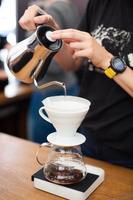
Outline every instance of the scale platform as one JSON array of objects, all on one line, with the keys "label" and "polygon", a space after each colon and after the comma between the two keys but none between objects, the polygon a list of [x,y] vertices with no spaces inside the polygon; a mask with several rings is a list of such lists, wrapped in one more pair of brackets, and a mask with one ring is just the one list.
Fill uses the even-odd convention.
[{"label": "scale platform", "polygon": [[38,171],[34,174],[32,176],[33,186],[38,189],[48,192],[53,194],[64,198],[70,200],[75,200],[73,199],[80,200],[85,200],[104,180],[104,174],[105,174],[103,169],[90,165],[86,165],[87,169],[87,173],[88,172],[85,179],[78,183],[70,185],[60,185],[50,182],[44,178],[43,168]]}]

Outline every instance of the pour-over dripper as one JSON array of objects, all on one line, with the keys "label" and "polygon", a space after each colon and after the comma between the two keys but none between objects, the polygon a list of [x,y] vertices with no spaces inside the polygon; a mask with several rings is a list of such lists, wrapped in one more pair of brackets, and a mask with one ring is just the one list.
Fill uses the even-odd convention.
[{"label": "pour-over dripper", "polygon": [[[54,97],[49,97],[43,100],[42,102],[44,106],[39,109],[39,113],[43,119],[49,122],[50,123],[52,123],[56,130],[56,132],[51,134],[47,136],[48,141],[53,144],[65,146],[70,146],[79,145],[85,142],[85,136],[84,136],[76,131],[79,127],[89,109],[90,105],[90,101],[80,97],[70,96],[52,96]],[[43,111],[46,111],[48,117],[45,115]]]}]

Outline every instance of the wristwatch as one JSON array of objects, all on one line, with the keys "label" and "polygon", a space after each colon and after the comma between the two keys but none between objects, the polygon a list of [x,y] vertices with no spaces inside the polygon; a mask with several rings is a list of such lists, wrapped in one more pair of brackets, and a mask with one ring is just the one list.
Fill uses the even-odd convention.
[{"label": "wristwatch", "polygon": [[126,70],[127,66],[124,60],[120,57],[113,57],[110,62],[110,66],[104,70],[105,75],[110,78],[112,79],[113,77],[120,73],[122,73]]}]

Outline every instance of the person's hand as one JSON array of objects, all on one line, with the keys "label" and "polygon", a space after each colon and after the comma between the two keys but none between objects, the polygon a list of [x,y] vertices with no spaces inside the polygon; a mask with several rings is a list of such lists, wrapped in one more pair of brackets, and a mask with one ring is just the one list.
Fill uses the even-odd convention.
[{"label": "person's hand", "polygon": [[110,61],[113,56],[111,53],[110,53],[103,47],[88,33],[73,29],[68,29],[64,30],[58,30],[53,32],[51,36],[52,36],[53,39],[61,39],[63,40],[70,45],[70,47],[74,50],[73,57],[75,59],[81,57],[85,57],[89,59],[96,67],[99,67],[104,69],[108,67],[110,65]]},{"label": "person's hand", "polygon": [[[36,30],[36,26],[42,24],[46,24],[53,27],[53,28],[58,29],[59,29],[59,26],[58,25],[51,15],[49,15],[44,11],[40,9],[41,8],[36,5],[31,5],[33,6],[29,6],[25,11],[22,17],[20,18],[19,23],[22,28],[28,31],[34,31]],[[37,16],[38,13],[41,13],[41,15]]]}]

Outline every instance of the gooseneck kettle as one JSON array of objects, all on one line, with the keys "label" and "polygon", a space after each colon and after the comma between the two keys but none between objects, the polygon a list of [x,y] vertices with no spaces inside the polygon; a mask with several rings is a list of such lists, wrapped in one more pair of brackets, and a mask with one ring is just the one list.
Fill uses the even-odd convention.
[{"label": "gooseneck kettle", "polygon": [[40,25],[32,35],[26,39],[20,42],[10,49],[7,60],[7,65],[12,74],[19,80],[25,83],[34,83],[36,87],[40,89],[51,86],[52,85],[63,86],[63,83],[56,81],[52,81],[48,83],[42,84],[42,81],[48,69],[50,63],[53,57],[59,50],[62,46],[62,40],[53,40],[50,36],[51,32],[55,30],[51,27],[46,25]]}]

